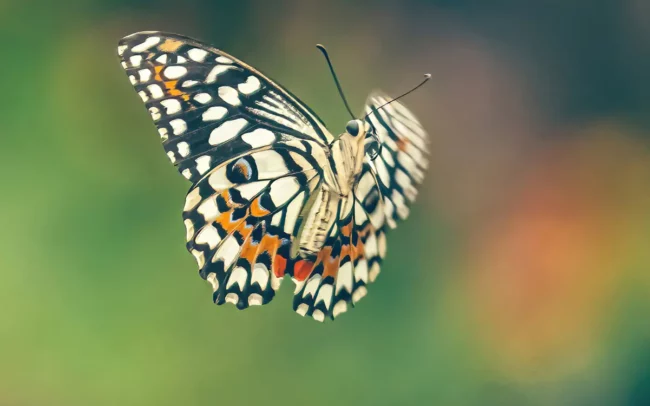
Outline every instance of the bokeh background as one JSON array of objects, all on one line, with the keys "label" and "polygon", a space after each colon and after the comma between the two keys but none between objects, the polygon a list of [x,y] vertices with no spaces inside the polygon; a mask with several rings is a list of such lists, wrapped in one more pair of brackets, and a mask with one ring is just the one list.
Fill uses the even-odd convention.
[{"label": "bokeh background", "polygon": [[[650,4],[647,0],[481,1],[465,0],[341,1],[0,0],[0,31],[2,42],[0,121],[0,219],[0,406],[45,405],[468,405],[650,405]],[[211,288],[196,275],[194,259],[185,251],[181,209],[188,186],[169,164],[150,119],[118,63],[115,48],[120,37],[141,30],[166,30],[200,38],[264,70],[308,102],[338,134],[348,119],[316,44],[327,44],[351,104],[359,111],[370,89],[380,88],[396,96],[430,72],[434,80],[405,100],[431,133],[431,166],[410,219],[388,235],[388,255],[380,277],[356,309],[325,325],[296,316],[291,310],[290,281],[270,305],[241,312],[230,306],[211,305]]]}]

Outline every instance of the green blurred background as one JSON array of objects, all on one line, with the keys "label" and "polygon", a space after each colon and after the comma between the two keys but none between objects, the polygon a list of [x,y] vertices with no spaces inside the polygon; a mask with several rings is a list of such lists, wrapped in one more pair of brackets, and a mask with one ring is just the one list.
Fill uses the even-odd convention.
[{"label": "green blurred background", "polygon": [[[538,1],[337,1],[0,0],[2,97],[0,103],[1,158],[0,405],[360,405],[650,405],[650,3],[646,0]],[[431,83],[405,100],[432,135],[431,166],[411,218],[388,236],[388,255],[380,277],[356,309],[325,325],[296,316],[291,309],[292,289],[288,280],[271,305],[240,312],[232,306],[212,306],[210,287],[197,276],[195,262],[185,249],[181,210],[188,184],[169,164],[150,119],[118,63],[115,47],[121,37],[139,30],[166,30],[200,38],[262,69],[309,103],[338,134],[348,119],[315,43],[327,44],[351,104],[358,110],[373,87],[395,95],[415,84],[426,71],[434,74]]]}]

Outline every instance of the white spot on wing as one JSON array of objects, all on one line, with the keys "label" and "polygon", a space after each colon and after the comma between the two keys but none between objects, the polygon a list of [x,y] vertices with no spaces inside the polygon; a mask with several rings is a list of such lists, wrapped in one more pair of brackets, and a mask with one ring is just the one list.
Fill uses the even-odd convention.
[{"label": "white spot on wing", "polygon": [[269,276],[269,272],[265,265],[261,263],[256,263],[253,269],[252,278],[251,284],[258,284],[262,290],[265,290],[268,284]]},{"label": "white spot on wing", "polygon": [[179,153],[182,157],[186,157],[190,154],[190,150],[189,145],[187,142],[181,142],[177,144],[177,146]]},{"label": "white spot on wing", "polygon": [[181,87],[186,88],[192,87],[198,84],[199,82],[195,80],[185,80],[181,85]]},{"label": "white spot on wing", "polygon": [[320,301],[323,301],[326,309],[329,309],[331,303],[333,287],[329,284],[324,284],[319,290],[318,294],[314,303],[315,303],[316,306]]},{"label": "white spot on wing", "polygon": [[355,196],[359,199],[362,203],[366,197],[375,184],[373,176],[368,170],[361,178],[358,183],[356,189]]},{"label": "white spot on wing", "polygon": [[201,49],[195,48],[188,50],[188,56],[193,60],[197,62],[203,62],[208,53],[207,51]]},{"label": "white spot on wing", "polygon": [[218,120],[222,118],[226,115],[228,111],[225,107],[219,106],[213,106],[204,111],[202,115],[202,120],[205,121],[213,121]]},{"label": "white spot on wing", "polygon": [[209,155],[205,155],[200,157],[195,160],[196,164],[196,168],[198,172],[202,175],[204,175],[210,168],[211,157]]},{"label": "white spot on wing", "polygon": [[222,260],[224,263],[224,268],[227,270],[237,257],[239,253],[240,247],[236,240],[234,236],[230,235],[224,239],[221,245],[215,254],[213,261],[218,260]]},{"label": "white spot on wing", "polygon": [[166,109],[167,116],[168,115],[172,115],[177,113],[181,111],[181,104],[178,100],[174,99],[169,99],[161,101],[161,105],[163,105]]},{"label": "white spot on wing", "polygon": [[309,308],[309,307],[307,304],[303,303],[301,304],[300,304],[296,310],[296,314],[297,312],[299,315],[304,317],[306,314]]},{"label": "white spot on wing", "polygon": [[162,89],[159,85],[155,84],[152,84],[147,87],[151,95],[154,99],[158,99],[163,97],[164,93]]},{"label": "white spot on wing", "polygon": [[320,275],[316,274],[310,278],[306,285],[302,295],[303,298],[308,296],[309,295],[314,296],[317,290],[319,285],[320,285],[321,277]]},{"label": "white spot on wing", "polygon": [[289,205],[287,209],[286,219],[285,217],[284,231],[289,234],[292,234],[294,229],[297,218],[300,212],[300,209],[302,205],[304,196],[304,192],[302,192],[297,196],[295,197]]},{"label": "white spot on wing", "polygon": [[255,293],[251,293],[248,298],[248,302],[249,306],[258,306],[263,304],[263,299],[261,295]]},{"label": "white spot on wing", "polygon": [[336,280],[336,291],[337,296],[341,289],[345,289],[348,292],[352,292],[353,287],[352,270],[352,262],[347,262],[339,268],[338,274]]},{"label": "white spot on wing", "polygon": [[161,117],[160,110],[156,107],[150,107],[148,110],[153,120],[156,121],[160,119]]},{"label": "white spot on wing", "polygon": [[339,300],[341,301],[337,302],[333,309],[333,313],[332,311],[334,317],[337,317],[338,315],[347,311],[347,303],[343,300]]},{"label": "white spot on wing", "polygon": [[236,119],[225,122],[218,127],[214,129],[211,133],[208,141],[210,145],[217,145],[228,141],[236,137],[243,129],[248,123],[248,121],[242,118]]},{"label": "white spot on wing", "polygon": [[369,272],[369,278],[370,282],[374,282],[376,279],[376,278],[380,272],[380,266],[378,262],[374,262]]},{"label": "white spot on wing", "polygon": [[187,125],[185,121],[181,119],[174,119],[169,122],[169,123],[172,127],[172,128],[174,135],[179,135],[183,133],[187,130]]},{"label": "white spot on wing", "polygon": [[297,181],[294,177],[287,177],[276,180],[271,186],[270,195],[272,200],[276,207],[280,207],[286,203],[289,199],[297,193],[299,189],[299,185]]},{"label": "white spot on wing", "polygon": [[143,59],[141,55],[132,55],[129,60],[132,66],[135,67],[140,66],[140,64],[142,60]]},{"label": "white spot on wing", "polygon": [[194,100],[195,100],[201,103],[201,104],[205,104],[211,101],[212,99],[212,97],[207,93],[200,93],[195,96],[194,95]]},{"label": "white spot on wing", "polygon": [[[205,263],[205,257],[202,251],[194,250],[192,250],[191,253],[195,258],[199,267],[199,268],[203,268],[203,267]],[[217,288],[218,286],[218,281],[217,283]]]},{"label": "white spot on wing", "polygon": [[209,273],[206,279],[207,281],[211,283],[214,292],[215,291],[216,292],[217,291],[219,287],[219,283],[216,277],[216,274],[214,273]]},{"label": "white spot on wing", "polygon": [[149,37],[142,43],[135,46],[130,50],[135,53],[139,53],[143,52],[156,45],[161,41],[161,37],[157,37],[153,36],[155,37]]},{"label": "white spot on wing", "polygon": [[365,296],[366,296],[367,292],[367,289],[363,286],[359,286],[352,295],[352,299],[353,303],[356,303]]},{"label": "white spot on wing", "polygon": [[266,181],[261,181],[246,183],[235,188],[240,192],[240,193],[243,198],[250,200],[254,197],[260,192],[268,185],[269,181],[265,180]]},{"label": "white spot on wing", "polygon": [[232,64],[233,62],[232,60],[224,56],[220,56],[216,58],[216,61],[220,63],[228,64]]},{"label": "white spot on wing", "polygon": [[242,140],[247,143],[253,148],[257,148],[268,145],[272,144],[275,140],[275,136],[273,132],[267,129],[259,128],[251,132],[242,135]]},{"label": "white spot on wing", "polygon": [[377,242],[379,255],[382,258],[384,258],[386,254],[386,240],[384,232],[380,232],[377,238]]},{"label": "white spot on wing", "polygon": [[272,218],[271,220],[271,224],[275,226],[279,226],[280,223],[282,218],[282,211],[278,211]]},{"label": "white spot on wing", "polygon": [[170,66],[165,69],[163,73],[166,78],[171,79],[177,79],[183,76],[187,73],[187,68],[186,68],[182,66]]},{"label": "white spot on wing", "polygon": [[258,169],[259,179],[267,179],[276,178],[286,174],[289,172],[283,157],[278,152],[271,150],[265,150],[252,154]]},{"label": "white spot on wing", "polygon": [[207,76],[205,81],[207,84],[211,84],[217,81],[218,76],[231,69],[235,68],[232,66],[216,65],[210,72]]},{"label": "white spot on wing", "polygon": [[252,94],[256,92],[261,88],[261,84],[258,78],[254,76],[249,76],[246,81],[245,83],[242,83],[238,85],[238,90],[242,93],[246,95],[248,95]]},{"label": "white spot on wing", "polygon": [[244,288],[246,283],[247,278],[247,274],[246,270],[242,267],[238,266],[232,270],[226,286],[226,290],[236,283],[239,285],[241,292]]},{"label": "white spot on wing", "polygon": [[316,321],[323,322],[324,320],[324,313],[320,310],[316,309],[312,314],[312,316]]},{"label": "white spot on wing", "polygon": [[354,277],[355,281],[362,281],[365,283],[369,282],[368,281],[368,270],[367,261],[364,259],[360,259],[357,265],[354,270]]},{"label": "white spot on wing", "polygon": [[226,294],[225,300],[228,304],[229,303],[236,305],[238,303],[239,297],[236,293],[233,292]]},{"label": "white spot on wing", "polygon": [[211,187],[216,191],[220,191],[227,188],[231,187],[233,184],[227,179],[226,174],[226,170],[225,166],[214,171],[209,177],[208,181]]},{"label": "white spot on wing", "polygon": [[186,229],[186,241],[190,241],[194,234],[194,226],[193,222],[189,219],[185,219],[184,222]]},{"label": "white spot on wing", "polygon": [[211,249],[214,249],[218,245],[221,240],[221,238],[218,233],[217,229],[211,225],[207,225],[200,230],[196,237],[195,242],[198,244],[208,244]]},{"label": "white spot on wing", "polygon": [[239,93],[233,88],[229,86],[223,86],[218,89],[218,93],[219,97],[229,104],[233,106],[238,106],[242,103],[239,98]]},{"label": "white spot on wing", "polygon": [[139,78],[141,83],[144,83],[149,81],[151,77],[151,71],[148,69],[143,69],[138,71]]},{"label": "white spot on wing", "polygon": [[200,202],[201,198],[198,188],[194,188],[187,194],[185,203],[184,208],[183,210],[187,212],[187,211],[191,210]]},{"label": "white spot on wing", "polygon": [[216,197],[210,197],[202,202],[197,209],[197,212],[203,216],[206,223],[212,222],[220,213],[217,206],[216,201]]}]

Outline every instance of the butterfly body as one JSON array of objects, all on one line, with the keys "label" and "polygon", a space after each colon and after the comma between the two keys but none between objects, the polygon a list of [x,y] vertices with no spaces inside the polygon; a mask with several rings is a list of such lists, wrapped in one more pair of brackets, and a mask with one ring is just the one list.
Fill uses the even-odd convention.
[{"label": "butterfly body", "polygon": [[385,230],[395,226],[397,220],[406,218],[426,166],[426,134],[417,120],[399,103],[377,109],[389,99],[378,92],[369,98],[365,118],[348,122],[345,132],[335,137],[308,107],[284,88],[254,68],[226,53],[187,37],[159,32],[140,32],[124,38],[118,46],[118,53],[131,82],[149,110],[169,159],[192,184],[186,198],[183,210],[187,247],[198,263],[200,276],[212,285],[214,303],[232,303],[241,309],[270,302],[285,275],[290,275],[295,283],[294,310],[320,321],[338,316],[365,296],[367,285],[377,278],[386,249]]}]

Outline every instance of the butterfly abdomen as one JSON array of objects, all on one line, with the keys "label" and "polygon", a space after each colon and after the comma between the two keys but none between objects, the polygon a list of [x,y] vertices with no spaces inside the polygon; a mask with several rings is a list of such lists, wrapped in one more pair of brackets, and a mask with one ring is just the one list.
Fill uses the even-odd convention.
[{"label": "butterfly abdomen", "polygon": [[323,186],[315,196],[315,198],[305,222],[302,231],[298,237],[299,243],[298,253],[303,258],[308,258],[315,257],[323,246],[336,217],[340,198],[338,193],[331,191],[327,186]]}]

